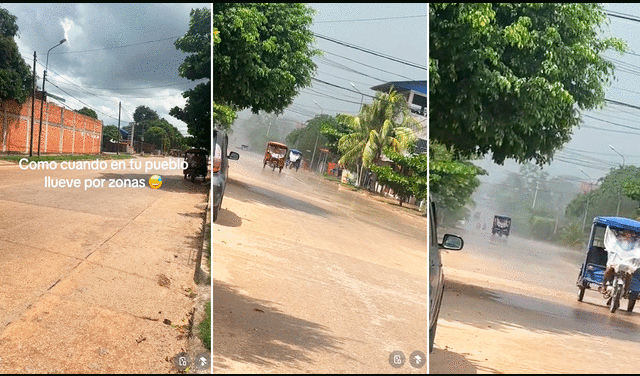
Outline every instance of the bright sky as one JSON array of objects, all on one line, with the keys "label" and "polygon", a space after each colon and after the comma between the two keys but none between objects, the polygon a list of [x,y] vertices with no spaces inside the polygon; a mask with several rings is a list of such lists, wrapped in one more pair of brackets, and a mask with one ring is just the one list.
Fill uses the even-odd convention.
[{"label": "bright sky", "polygon": [[37,53],[36,71],[38,76],[37,88],[42,89],[42,79],[48,51],[63,39],[67,41],[49,52],[46,91],[66,100],[61,102],[50,97],[51,102],[76,110],[85,107],[92,108],[105,125],[118,125],[118,103],[122,101],[121,127],[133,121],[133,113],[138,106],[144,105],[150,108],[187,135],[186,124],[169,115],[169,110],[175,106],[184,106],[185,100],[181,95],[183,91],[193,87],[198,83],[179,77],[177,69],[187,55],[176,49],[173,43],[188,31],[191,8],[211,7],[210,3],[193,4],[189,3],[148,3],[136,4],[116,3],[108,4],[86,3],[81,4],[61,3],[5,3],[1,6],[17,17],[17,23],[19,28],[17,42],[19,51],[28,65],[33,68],[33,52]]},{"label": "bright sky", "polygon": [[[333,115],[340,113],[356,114],[359,110],[361,102],[370,104],[375,93],[370,87],[391,81],[428,80],[428,53],[428,4],[409,3],[405,4],[379,3],[371,4],[325,3],[309,5],[317,11],[311,30],[320,37],[316,37],[316,47],[324,51],[324,56],[313,59],[318,67],[312,86],[304,89],[289,108],[279,117],[297,124],[302,123],[322,113]],[[403,61],[402,63],[361,51],[355,47],[361,48]],[[239,114],[239,119],[245,119],[251,116],[250,111],[244,111]],[[326,37],[351,45],[349,47],[321,38]],[[413,64],[423,68],[416,68]]]}]

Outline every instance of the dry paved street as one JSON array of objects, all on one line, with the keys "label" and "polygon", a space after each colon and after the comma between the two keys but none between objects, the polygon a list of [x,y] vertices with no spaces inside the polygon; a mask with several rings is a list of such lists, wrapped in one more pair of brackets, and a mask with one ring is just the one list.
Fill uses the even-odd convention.
[{"label": "dry paved street", "polygon": [[[0,317],[0,373],[159,373],[176,372],[168,360],[186,347],[185,328],[194,305],[191,293],[196,288],[193,281],[194,257],[198,249],[208,187],[183,181],[180,170],[146,172],[142,170],[68,171],[24,171],[5,162],[0,167]],[[44,188],[44,176],[70,179],[107,178],[106,187],[97,189],[71,188]],[[110,179],[146,179],[146,188],[108,188]],[[153,172],[163,176],[163,186],[157,190],[149,188],[148,181]],[[160,161],[168,159],[153,157],[138,159]]]},{"label": "dry paved street", "polygon": [[427,259],[425,221],[417,212],[370,198],[305,171],[262,169],[261,154],[241,152],[240,161],[231,161],[230,180],[218,220],[213,226],[213,358],[214,373],[426,373],[426,366],[414,369],[408,362],[400,369],[392,368],[388,361],[390,353],[399,349],[408,357],[415,349],[427,354]]}]

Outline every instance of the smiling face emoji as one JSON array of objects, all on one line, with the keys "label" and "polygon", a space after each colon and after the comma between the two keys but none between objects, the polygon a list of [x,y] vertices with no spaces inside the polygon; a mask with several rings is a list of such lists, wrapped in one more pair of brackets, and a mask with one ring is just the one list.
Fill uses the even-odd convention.
[{"label": "smiling face emoji", "polygon": [[149,184],[151,188],[156,189],[160,188],[162,184],[162,180],[161,176],[157,175],[154,175],[149,178]]}]

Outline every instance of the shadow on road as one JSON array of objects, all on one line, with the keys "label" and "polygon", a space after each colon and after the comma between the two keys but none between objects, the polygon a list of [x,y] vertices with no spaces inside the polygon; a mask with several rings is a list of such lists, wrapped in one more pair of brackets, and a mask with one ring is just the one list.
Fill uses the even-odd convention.
[{"label": "shadow on road", "polygon": [[240,227],[242,224],[242,219],[231,211],[225,208],[221,208],[219,212],[218,217],[215,223],[217,225],[229,227]]},{"label": "shadow on road", "polygon": [[276,191],[265,188],[247,184],[231,178],[228,178],[225,195],[244,202],[257,202],[278,208],[296,210],[309,214],[326,217],[333,213],[322,208],[304,201],[292,197],[281,191]]},{"label": "shadow on road", "polygon": [[[478,372],[477,367],[463,355],[444,349],[445,350],[434,348],[432,353],[429,354],[429,374],[477,374]],[[496,373],[495,371],[491,373]]]},{"label": "shadow on road", "polygon": [[232,286],[214,279],[212,283],[213,295],[213,331],[212,335],[215,340],[213,344],[213,367],[219,369],[229,368],[224,361],[229,360],[261,366],[277,366],[285,363],[290,367],[303,369],[297,364],[313,362],[310,353],[323,352],[337,352],[345,341],[329,335],[327,327],[282,313],[276,308],[272,302],[254,299],[240,293]]},{"label": "shadow on road", "polygon": [[[443,304],[457,306],[462,305],[474,308],[463,311],[455,309],[455,314],[443,305],[444,318],[481,328],[490,328],[496,330],[505,330],[509,328],[523,328],[535,332],[546,332],[556,334],[580,334],[625,340],[637,342],[637,334],[640,329],[640,325],[630,321],[632,316],[639,314],[621,309],[612,315],[603,303],[601,307],[602,313],[593,311],[598,309],[594,303],[576,301],[568,305],[505,291],[489,289],[452,280],[447,280]],[[621,308],[627,308],[625,299]],[[496,310],[496,304],[501,306]]]}]

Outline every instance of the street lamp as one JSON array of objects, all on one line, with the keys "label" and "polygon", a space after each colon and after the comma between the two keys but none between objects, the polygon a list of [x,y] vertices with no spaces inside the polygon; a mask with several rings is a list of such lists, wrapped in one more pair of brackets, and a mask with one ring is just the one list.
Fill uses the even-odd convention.
[{"label": "street lamp", "polygon": [[351,86],[357,91],[361,94],[361,101],[359,113],[362,109],[363,101],[364,94],[357,89],[354,84],[350,82]]},{"label": "street lamp", "polygon": [[[310,167],[313,168],[313,164],[317,147],[319,135],[319,130],[318,128],[317,135],[313,152],[312,159]],[[321,106],[314,100],[314,102],[321,110],[321,115],[323,115],[323,110]]]},{"label": "street lamp", "polygon": [[47,51],[47,56],[45,68],[43,77],[42,98],[40,118],[39,131],[38,152],[38,156],[40,156],[40,148],[42,136],[42,127],[43,111],[44,103],[46,99],[45,88],[46,77],[48,66],[48,62],[49,52],[54,48],[62,44],[66,41],[66,39],[62,39],[57,45],[50,48],[48,52]]},{"label": "street lamp", "polygon": [[625,160],[624,156],[615,149],[612,145],[608,145],[614,152],[621,156],[623,160],[622,166],[624,169]]}]

